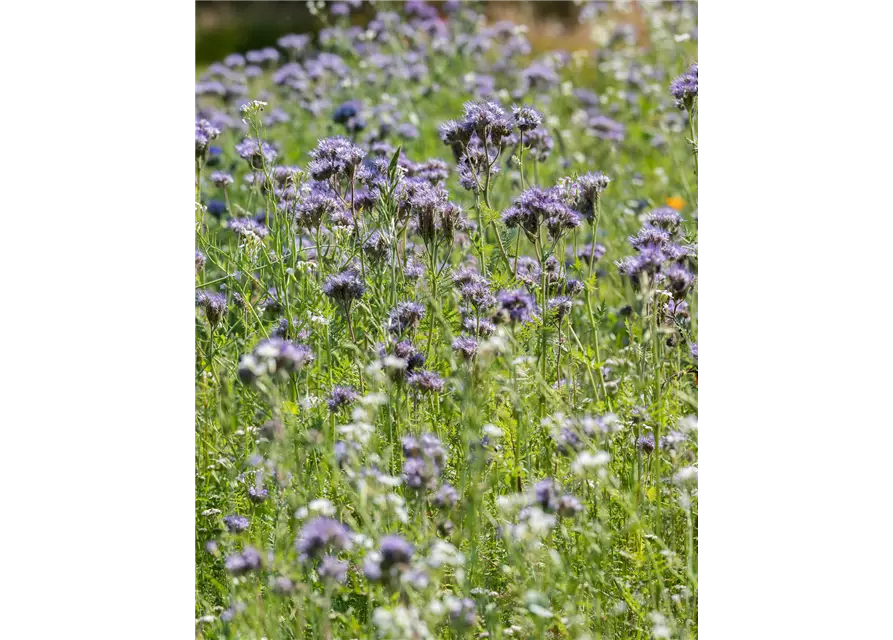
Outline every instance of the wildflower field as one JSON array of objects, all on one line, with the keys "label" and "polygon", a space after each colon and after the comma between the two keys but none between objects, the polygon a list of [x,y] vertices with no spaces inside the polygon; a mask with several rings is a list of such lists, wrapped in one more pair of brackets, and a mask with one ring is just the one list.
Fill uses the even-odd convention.
[{"label": "wildflower field", "polygon": [[375,3],[372,18],[357,25],[358,2],[312,5],[322,31],[284,36],[263,50],[235,53],[197,72],[195,190],[195,479],[196,635],[208,638],[697,638],[697,4],[640,2],[634,27],[624,6],[583,4],[579,20],[592,30],[591,47],[572,51],[532,50],[526,25],[486,21],[484,5],[473,3]]}]

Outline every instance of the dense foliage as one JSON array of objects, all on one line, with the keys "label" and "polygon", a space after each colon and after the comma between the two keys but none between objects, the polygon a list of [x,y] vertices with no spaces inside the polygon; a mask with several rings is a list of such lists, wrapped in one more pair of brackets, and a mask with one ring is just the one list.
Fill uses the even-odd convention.
[{"label": "dense foliage", "polygon": [[364,27],[350,26],[351,3],[324,5],[322,17],[332,24],[316,37],[289,35],[268,49],[232,55],[200,72],[196,90],[196,633],[206,637],[261,638],[691,638],[697,636],[697,53],[696,4],[639,3],[639,29],[618,8],[592,2],[581,12],[594,37],[590,51],[533,53],[523,26],[486,22],[472,3],[383,5]]}]

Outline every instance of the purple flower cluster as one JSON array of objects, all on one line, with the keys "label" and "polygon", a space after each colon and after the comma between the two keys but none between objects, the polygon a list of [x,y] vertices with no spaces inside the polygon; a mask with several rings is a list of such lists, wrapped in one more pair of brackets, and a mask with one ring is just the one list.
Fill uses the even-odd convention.
[{"label": "purple flower cluster", "polygon": [[444,387],[444,381],[437,373],[427,370],[418,370],[408,373],[406,379],[407,383],[413,388],[422,393],[438,393],[443,391]]},{"label": "purple flower cluster", "polygon": [[271,166],[277,155],[276,149],[270,144],[265,141],[258,142],[257,140],[250,138],[245,138],[235,147],[237,154],[242,158],[248,162],[253,169],[261,169]]},{"label": "purple flower cluster", "polygon": [[217,326],[227,311],[227,301],[226,296],[221,293],[204,290],[199,290],[196,295],[196,303],[204,312],[206,317],[212,328]]},{"label": "purple flower cluster", "polygon": [[319,141],[318,146],[310,154],[312,159],[308,167],[310,174],[315,180],[322,181],[332,178],[338,179],[343,178],[352,178],[366,155],[364,151],[344,137],[336,136]]},{"label": "purple flower cluster", "polygon": [[659,285],[669,291],[676,302],[683,300],[691,289],[696,278],[692,270],[696,257],[696,253],[693,247],[680,244],[679,236],[681,216],[674,215],[665,209],[658,209],[647,215],[645,223],[636,235],[629,238],[629,242],[638,253],[628,257],[617,263],[620,272],[631,279],[633,283],[639,285],[647,278],[648,282]]},{"label": "purple flower cluster", "polygon": [[241,552],[233,554],[227,557],[225,561],[225,567],[227,571],[236,576],[244,575],[262,568],[263,564],[262,558],[259,552],[254,548],[249,546],[244,548]]},{"label": "purple flower cluster", "polygon": [[441,476],[447,460],[446,453],[440,440],[432,434],[427,433],[417,438],[410,436],[404,437],[402,443],[405,459],[403,469],[403,480],[407,487],[417,490],[424,489],[432,490],[436,485],[437,479]]},{"label": "purple flower cluster", "polygon": [[371,581],[388,583],[394,585],[399,579],[400,575],[408,570],[415,551],[414,546],[399,535],[389,535],[382,538],[377,551],[367,555],[363,568],[364,575]]},{"label": "purple flower cluster", "polygon": [[241,238],[247,240],[259,241],[264,239],[268,235],[269,231],[267,227],[262,223],[252,218],[233,218],[227,222],[227,227],[234,233]]},{"label": "purple flower cluster", "polygon": [[670,85],[670,93],[673,97],[678,108],[690,111],[693,106],[698,94],[698,64],[696,62],[691,64],[688,70],[673,80]]},{"label": "purple flower cluster", "polygon": [[306,524],[302,529],[296,541],[296,547],[302,561],[319,557],[328,552],[338,552],[351,548],[351,532],[345,525],[333,519],[325,517],[317,517]]},{"label": "purple flower cluster", "polygon": [[503,222],[510,228],[518,227],[524,231],[532,241],[536,238],[541,224],[544,224],[553,238],[559,238],[564,232],[580,226],[580,216],[571,209],[562,198],[560,190],[556,188],[544,189],[533,187],[523,192],[513,205],[504,212],[502,216]]},{"label": "purple flower cluster", "polygon": [[537,306],[533,296],[523,289],[508,291],[504,290],[497,293],[497,300],[499,307],[494,320],[504,323],[518,323],[523,324],[531,321],[537,314]]},{"label": "purple flower cluster", "polygon": [[326,400],[327,405],[330,411],[334,413],[341,408],[349,405],[356,401],[359,396],[355,390],[351,387],[345,386],[334,386]]},{"label": "purple flower cluster", "polygon": [[582,505],[577,498],[569,494],[564,494],[559,496],[557,486],[552,478],[547,478],[534,484],[533,493],[533,503],[538,506],[546,513],[556,513],[562,517],[573,517],[582,511]]},{"label": "purple flower cluster", "polygon": [[202,119],[196,118],[195,125],[195,136],[196,158],[204,158],[207,154],[210,142],[215,139],[220,135],[221,131],[206,120]]},{"label": "purple flower cluster", "polygon": [[355,269],[348,269],[340,273],[328,277],[322,287],[323,293],[337,303],[343,306],[348,307],[355,300],[361,298],[366,289],[365,285],[360,274]]},{"label": "purple flower cluster", "polygon": [[280,338],[272,338],[261,341],[250,354],[244,354],[240,359],[238,367],[238,374],[243,383],[249,384],[264,376],[272,376],[278,374],[291,374],[301,369],[306,365],[313,361],[314,357],[309,347]]},{"label": "purple flower cluster", "polygon": [[390,312],[388,328],[390,332],[397,335],[401,335],[406,332],[415,330],[425,315],[425,307],[417,302],[411,301],[405,301],[397,304],[397,306]]},{"label": "purple flower cluster", "polygon": [[246,531],[249,527],[250,523],[247,517],[237,514],[233,514],[222,518],[227,529],[231,533],[240,533]]}]

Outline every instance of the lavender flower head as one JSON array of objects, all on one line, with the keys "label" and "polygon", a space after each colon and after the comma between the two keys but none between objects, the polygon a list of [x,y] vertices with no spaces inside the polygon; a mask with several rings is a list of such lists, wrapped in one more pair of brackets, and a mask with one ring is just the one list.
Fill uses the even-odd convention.
[{"label": "lavender flower head", "polygon": [[306,48],[310,41],[310,36],[303,34],[289,34],[279,38],[277,41],[278,46],[288,51],[297,52],[301,52]]},{"label": "lavender flower head", "polygon": [[242,239],[258,242],[264,239],[270,233],[265,225],[252,218],[234,218],[228,221],[227,226],[234,233]]},{"label": "lavender flower head", "polygon": [[573,303],[572,299],[567,296],[557,296],[548,300],[548,310],[553,313],[559,322],[570,313]]},{"label": "lavender flower head", "polygon": [[655,447],[655,439],[652,434],[648,434],[639,437],[636,441],[636,447],[637,449],[646,453],[650,453],[654,451]]},{"label": "lavender flower head", "polygon": [[346,580],[348,567],[347,563],[332,556],[324,556],[317,571],[319,576],[322,580],[334,583],[339,583],[343,584]]},{"label": "lavender flower head", "polygon": [[263,563],[261,555],[255,548],[248,546],[243,549],[242,552],[228,556],[225,561],[225,567],[227,571],[236,576],[244,575],[261,568]]},{"label": "lavender flower head", "polygon": [[247,493],[250,500],[255,503],[262,503],[269,497],[269,490],[260,483],[248,487]]},{"label": "lavender flower head", "polygon": [[698,65],[695,61],[687,71],[673,80],[670,85],[670,93],[673,97],[678,108],[687,110],[691,110],[697,97],[698,91]]},{"label": "lavender flower head", "polygon": [[399,535],[389,535],[382,538],[377,553],[369,554],[364,565],[364,572],[369,580],[392,582],[396,581],[400,574],[409,568],[414,552],[414,546]]},{"label": "lavender flower head", "polygon": [[320,140],[315,150],[311,152],[311,161],[308,167],[311,175],[315,180],[322,181],[332,178],[347,178],[352,177],[365,156],[365,152],[346,138],[338,136]]},{"label": "lavender flower head", "polygon": [[696,276],[684,266],[677,263],[673,263],[662,270],[661,277],[661,281],[671,293],[675,300],[682,300],[691,289],[695,281]]},{"label": "lavender flower head", "polygon": [[493,143],[498,145],[504,137],[509,136],[512,128],[502,108],[494,102],[469,102],[464,105],[464,120],[462,125],[466,130],[470,130],[482,141],[489,140]]},{"label": "lavender flower head", "polygon": [[444,483],[433,497],[432,504],[439,509],[451,509],[455,507],[459,500],[459,495],[457,490],[451,485],[447,483]]},{"label": "lavender flower head", "polygon": [[326,401],[329,410],[334,413],[343,407],[355,402],[359,396],[353,388],[345,386],[334,386]]},{"label": "lavender flower head", "polygon": [[407,377],[407,381],[410,386],[423,393],[437,393],[443,391],[444,385],[444,381],[439,375],[432,371],[426,370],[412,371]]},{"label": "lavender flower head", "polygon": [[522,323],[528,323],[536,314],[536,304],[532,295],[522,289],[508,291],[500,291],[497,295],[497,301],[500,307],[494,319],[501,322]]},{"label": "lavender flower head", "polygon": [[451,626],[459,630],[467,629],[474,626],[477,622],[476,605],[474,601],[469,598],[460,598],[450,597],[445,600]]},{"label": "lavender flower head", "polygon": [[211,174],[211,182],[216,186],[220,188],[224,188],[231,184],[233,184],[234,180],[232,176],[228,173],[217,171]]},{"label": "lavender flower head", "polygon": [[501,217],[508,228],[521,227],[531,239],[537,234],[541,224],[545,223],[553,237],[557,237],[564,230],[574,228],[580,224],[579,216],[569,209],[562,197],[559,188],[545,189],[534,187],[523,192],[510,208],[505,211]]},{"label": "lavender flower head", "polygon": [[659,228],[672,235],[677,232],[682,222],[682,217],[676,210],[670,207],[664,207],[653,210],[646,216],[646,224],[652,227]]},{"label": "lavender flower head", "polygon": [[202,119],[196,118],[195,125],[195,136],[196,158],[203,158],[207,153],[211,140],[215,139],[220,135],[221,131],[206,120]]},{"label": "lavender flower head", "polygon": [[332,299],[337,303],[348,307],[353,300],[361,298],[366,288],[359,273],[352,269],[348,269],[338,274],[335,274],[327,278],[322,287],[323,293]]},{"label": "lavender flower head", "polygon": [[478,353],[478,344],[477,340],[471,337],[462,336],[455,338],[452,344],[452,349],[463,356],[466,359],[471,359]]},{"label": "lavender flower head", "polygon": [[583,506],[577,498],[569,494],[565,494],[559,498],[556,509],[558,516],[566,518],[571,518],[582,512]]},{"label": "lavender flower head", "polygon": [[608,176],[601,172],[583,174],[575,180],[563,180],[559,186],[560,195],[569,205],[589,222],[593,222],[599,210],[599,204],[601,195],[607,188],[611,180]]},{"label": "lavender flower head", "polygon": [[447,458],[442,444],[438,438],[430,433],[425,433],[418,439],[412,436],[404,437],[402,443],[405,459],[403,469],[403,479],[407,487],[418,490],[422,489],[431,490],[436,486],[437,480],[442,474]]},{"label": "lavender flower head", "polygon": [[225,295],[213,291],[199,290],[196,295],[196,303],[204,312],[208,321],[212,327],[216,327],[227,311],[227,300]]},{"label": "lavender flower head", "polygon": [[547,478],[535,484],[533,490],[533,495],[534,501],[545,513],[551,513],[555,511],[557,507],[557,495],[554,480]]},{"label": "lavender flower head", "polygon": [[247,161],[252,168],[257,169],[261,169],[265,166],[271,166],[277,155],[276,151],[268,142],[262,141],[259,145],[257,140],[250,138],[244,138],[235,148],[238,155]]},{"label": "lavender flower head", "polygon": [[526,132],[534,130],[542,124],[542,115],[532,108],[528,106],[522,107],[512,107],[515,122],[521,132]]},{"label": "lavender flower head", "polygon": [[307,523],[301,531],[296,542],[296,546],[302,561],[319,556],[328,551],[336,552],[349,549],[351,545],[351,534],[349,529],[341,523],[333,519],[325,517],[318,517]]},{"label": "lavender flower head", "polygon": [[246,531],[249,527],[249,520],[247,517],[237,514],[233,514],[222,518],[227,529],[231,533],[240,533]]},{"label": "lavender flower head", "polygon": [[239,377],[244,383],[249,384],[261,377],[280,373],[289,374],[299,370],[309,363],[313,361],[314,357],[308,346],[280,338],[273,338],[262,340],[250,354],[244,354],[240,360],[238,370]]},{"label": "lavender flower head", "polygon": [[418,303],[411,301],[405,301],[397,304],[396,308],[391,311],[389,317],[389,332],[399,335],[409,330],[415,330],[425,315],[425,307]]}]

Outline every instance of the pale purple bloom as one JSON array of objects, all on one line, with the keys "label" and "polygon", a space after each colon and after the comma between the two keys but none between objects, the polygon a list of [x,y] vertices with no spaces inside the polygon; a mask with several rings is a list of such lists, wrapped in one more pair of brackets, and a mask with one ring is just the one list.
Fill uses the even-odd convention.
[{"label": "pale purple bloom", "polygon": [[469,359],[473,358],[477,354],[478,348],[478,342],[474,338],[461,336],[453,340],[452,349],[461,354],[464,358]]},{"label": "pale purple bloom", "polygon": [[501,291],[497,296],[497,301],[499,305],[499,311],[496,317],[501,320],[516,323],[526,323],[530,321],[536,313],[536,305],[532,295],[521,289],[510,291]]},{"label": "pale purple bloom", "polygon": [[225,569],[235,576],[243,575],[259,569],[263,566],[262,558],[258,551],[252,547],[248,546],[243,549],[240,553],[233,554],[227,557],[225,561]]},{"label": "pale purple bloom", "polygon": [[346,580],[348,567],[347,563],[332,556],[324,556],[317,571],[320,578],[326,581],[330,581],[336,583],[344,583]]},{"label": "pale purple bloom", "polygon": [[249,520],[247,517],[237,514],[233,514],[223,518],[224,523],[230,533],[240,533],[246,531],[249,527]]},{"label": "pale purple bloom", "polygon": [[354,402],[359,396],[353,388],[345,386],[334,386],[326,401],[328,407],[330,411],[334,412],[341,408]]},{"label": "pale purple bloom", "polygon": [[389,315],[389,332],[396,334],[401,334],[407,331],[416,329],[425,315],[425,307],[418,303],[411,301],[399,302]]},{"label": "pale purple bloom", "polygon": [[432,371],[425,370],[414,371],[407,376],[407,381],[409,385],[418,390],[426,393],[439,392],[443,391],[444,385],[444,381],[439,375]]},{"label": "pale purple bloom", "polygon": [[349,529],[341,523],[333,519],[325,517],[318,517],[305,524],[296,542],[297,549],[303,559],[320,556],[327,551],[341,551],[349,548],[351,543],[351,534]]},{"label": "pale purple bloom", "polygon": [[324,294],[331,298],[336,302],[343,305],[349,305],[352,301],[361,298],[366,288],[359,273],[351,268],[340,273],[329,276],[324,283],[322,289]]}]

